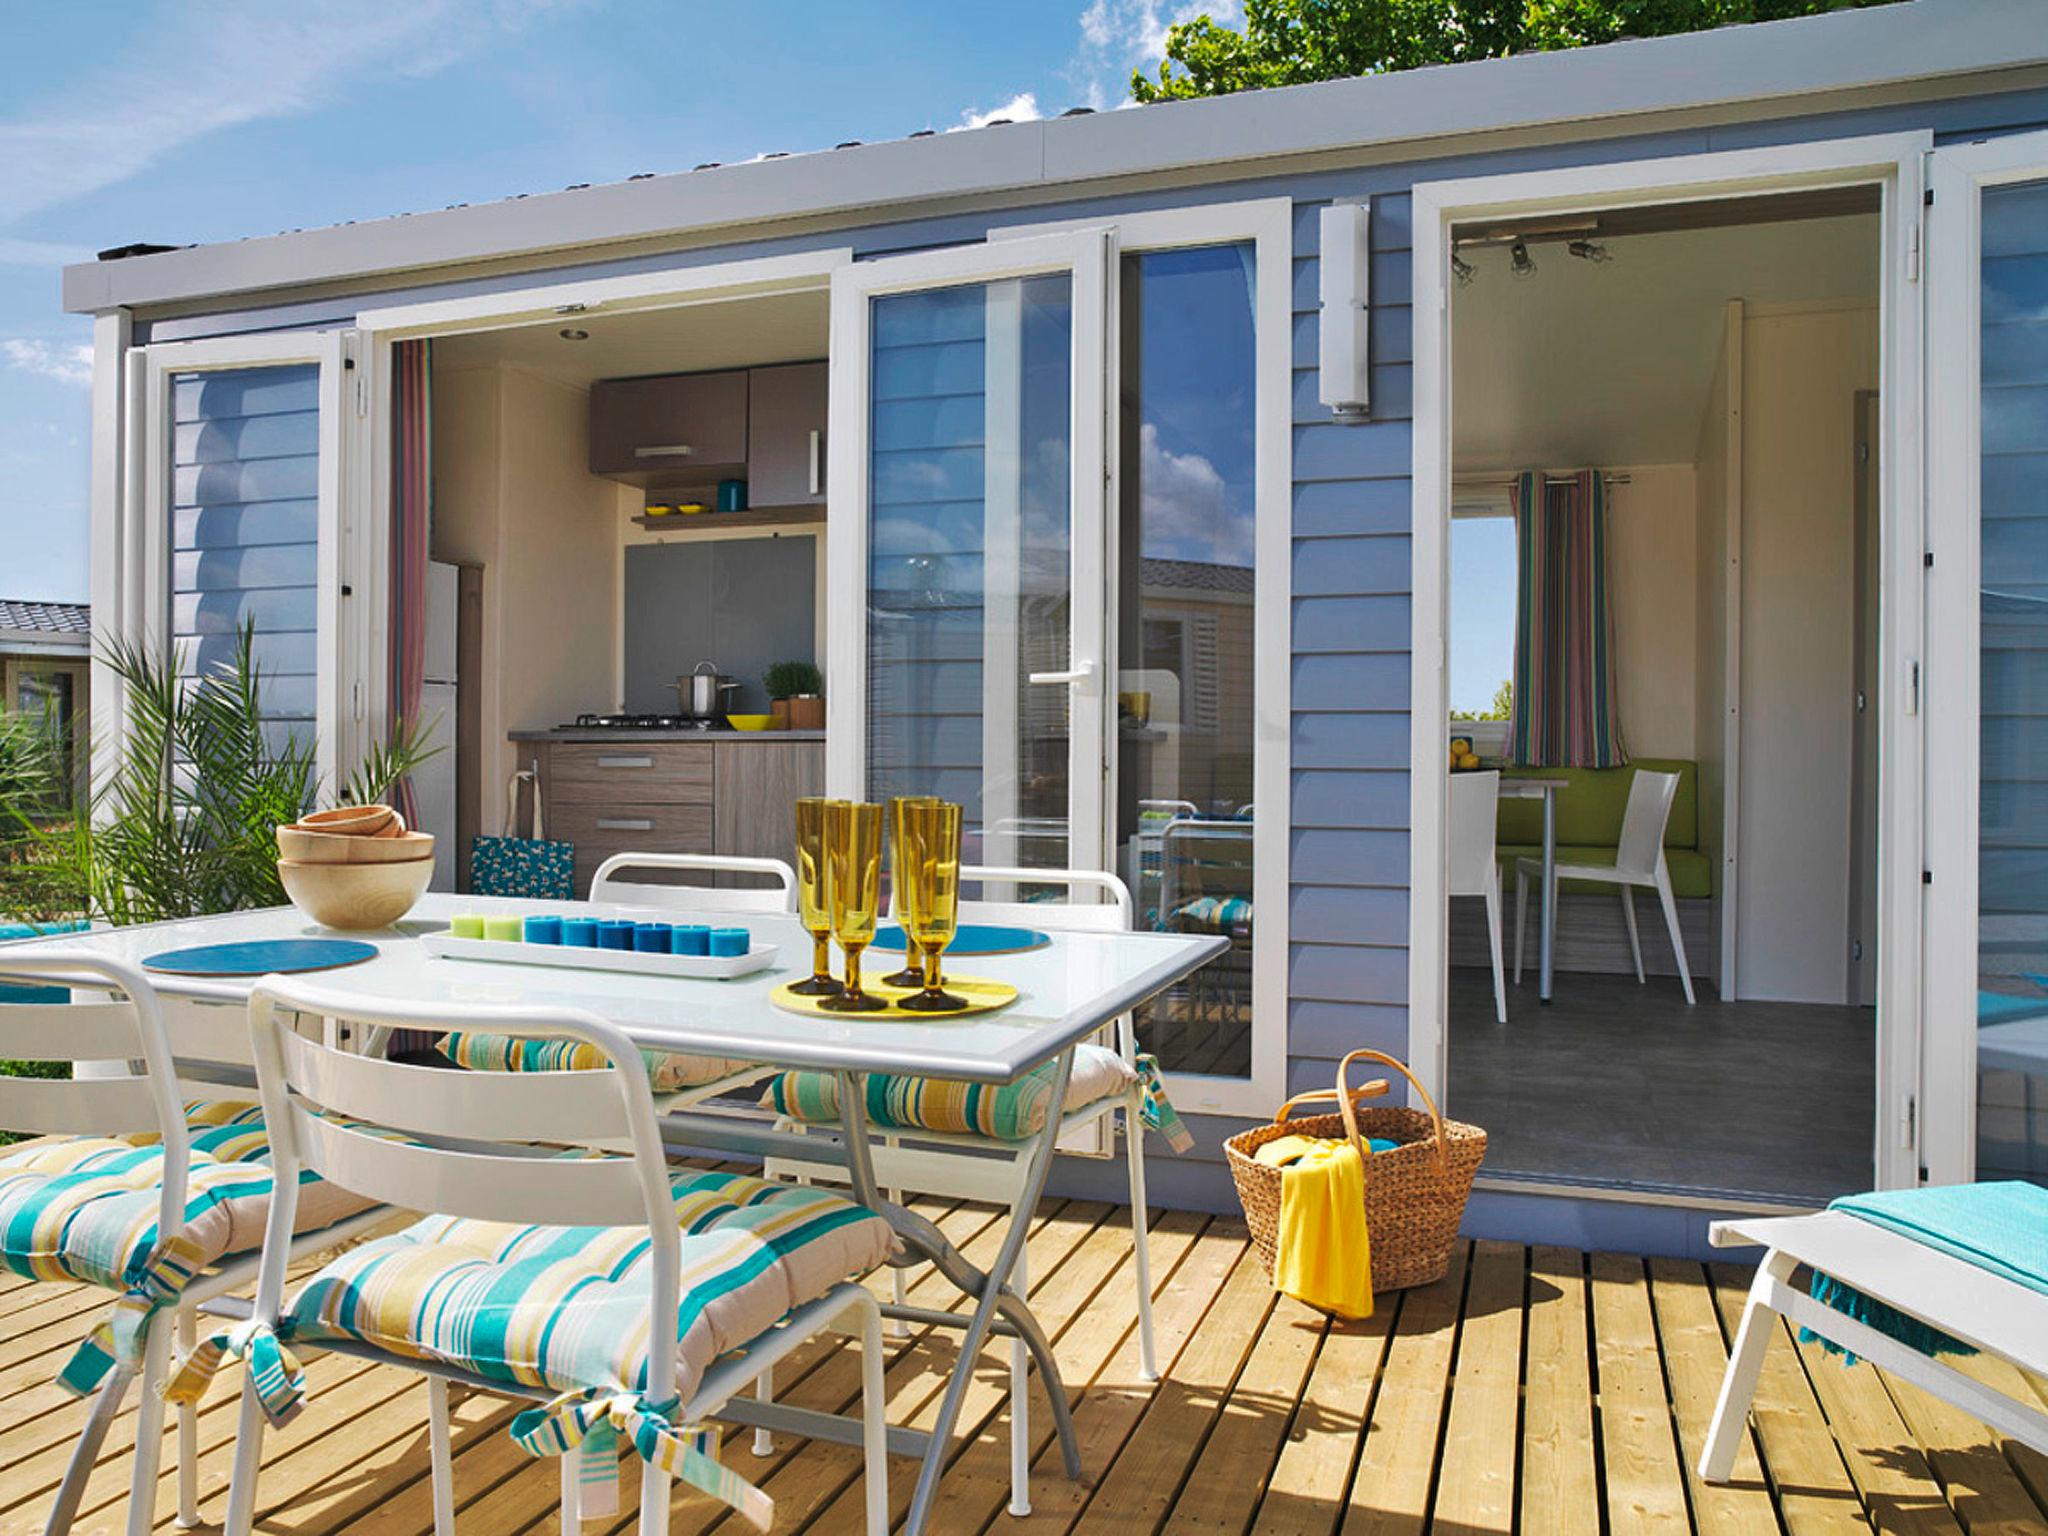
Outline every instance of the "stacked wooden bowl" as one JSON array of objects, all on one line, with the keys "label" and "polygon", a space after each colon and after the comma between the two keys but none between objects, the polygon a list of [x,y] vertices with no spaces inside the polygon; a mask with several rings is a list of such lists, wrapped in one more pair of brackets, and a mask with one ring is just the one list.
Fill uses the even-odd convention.
[{"label": "stacked wooden bowl", "polygon": [[385,928],[400,919],[417,901],[433,877],[434,836],[408,830],[402,817],[390,805],[344,806],[308,814],[298,822],[276,828],[280,878],[291,903],[316,922],[330,928],[353,931]]}]

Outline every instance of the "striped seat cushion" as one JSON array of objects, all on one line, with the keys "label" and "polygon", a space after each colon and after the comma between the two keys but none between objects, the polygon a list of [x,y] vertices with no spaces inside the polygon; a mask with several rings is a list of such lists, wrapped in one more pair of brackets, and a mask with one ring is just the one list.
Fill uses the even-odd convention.
[{"label": "striped seat cushion", "polygon": [[[162,1152],[152,1136],[77,1136],[30,1143],[0,1155],[0,1265],[15,1273],[37,1279],[82,1281],[118,1290],[140,1283],[157,1249]],[[270,1145],[258,1105],[224,1101],[187,1104],[192,1148],[185,1213],[188,1256],[201,1267],[260,1247],[271,1193]],[[299,1231],[312,1231],[364,1210],[372,1203],[308,1174],[302,1181],[297,1215]]]},{"label": "striped seat cushion", "polygon": [[[1044,1128],[1056,1064],[1048,1062],[1012,1083],[998,1086],[919,1076],[872,1074],[866,1078],[866,1108],[869,1121],[881,1128],[978,1135],[1008,1142],[1028,1138]],[[833,1074],[785,1071],[774,1078],[760,1101],[763,1107],[788,1118],[811,1123],[835,1123],[839,1115],[838,1084]],[[1088,1043],[1077,1047],[1063,1112],[1069,1113],[1125,1091],[1137,1077],[1117,1052]]]},{"label": "striped seat cushion", "polygon": [[[588,1042],[468,1031],[445,1034],[436,1041],[436,1048],[453,1063],[476,1071],[547,1071],[596,1069],[608,1064],[603,1052]],[[667,1094],[703,1086],[746,1071],[751,1064],[741,1060],[642,1050],[654,1093]]]},{"label": "striped seat cushion", "polygon": [[[646,1389],[647,1244],[645,1228],[527,1226],[432,1216],[336,1257],[297,1292],[279,1332],[298,1342],[357,1340],[410,1359],[438,1361],[508,1385],[558,1392]],[[677,1391],[686,1402],[712,1360],[759,1335],[842,1280],[867,1274],[888,1260],[895,1238],[887,1222],[841,1195],[725,1172],[679,1171],[670,1180],[682,1242]]]}]

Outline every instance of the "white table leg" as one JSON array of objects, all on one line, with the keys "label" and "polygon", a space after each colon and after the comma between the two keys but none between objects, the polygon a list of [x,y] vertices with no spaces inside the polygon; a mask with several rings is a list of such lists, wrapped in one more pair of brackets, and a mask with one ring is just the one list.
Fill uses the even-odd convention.
[{"label": "white table leg", "polygon": [[1540,940],[1539,999],[1544,1004],[1551,1002],[1552,992],[1557,894],[1555,870],[1556,858],[1555,825],[1555,791],[1546,789],[1543,794],[1542,901]]}]

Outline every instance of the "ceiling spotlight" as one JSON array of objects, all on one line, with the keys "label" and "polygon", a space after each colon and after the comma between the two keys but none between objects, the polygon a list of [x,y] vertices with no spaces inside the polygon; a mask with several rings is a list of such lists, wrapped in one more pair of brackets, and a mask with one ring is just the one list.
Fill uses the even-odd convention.
[{"label": "ceiling spotlight", "polygon": [[1577,239],[1568,243],[1567,250],[1570,255],[1598,264],[1612,260],[1611,251],[1603,244],[1584,239]]},{"label": "ceiling spotlight", "polygon": [[1451,257],[1451,269],[1457,283],[1461,286],[1469,286],[1475,275],[1475,267],[1454,252]]},{"label": "ceiling spotlight", "polygon": [[590,333],[583,328],[562,328],[559,332],[561,339],[574,342],[588,341]]},{"label": "ceiling spotlight", "polygon": [[1537,269],[1524,240],[1516,239],[1511,247],[1511,273],[1515,278],[1523,279],[1533,276]]}]

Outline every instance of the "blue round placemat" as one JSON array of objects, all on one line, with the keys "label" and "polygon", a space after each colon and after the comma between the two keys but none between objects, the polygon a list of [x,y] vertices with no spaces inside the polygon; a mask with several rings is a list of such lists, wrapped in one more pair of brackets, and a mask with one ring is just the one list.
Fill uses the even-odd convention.
[{"label": "blue round placemat", "polygon": [[352,965],[375,957],[379,952],[374,944],[355,940],[314,938],[232,942],[161,952],[142,961],[144,970],[190,976],[238,977],[318,971]]},{"label": "blue round placemat", "polygon": [[[950,957],[985,956],[1024,952],[1041,948],[1051,942],[1046,932],[1020,927],[980,924],[962,924],[946,952]],[[900,953],[906,950],[904,930],[898,925],[885,925],[878,928],[870,947],[877,951]]]}]

